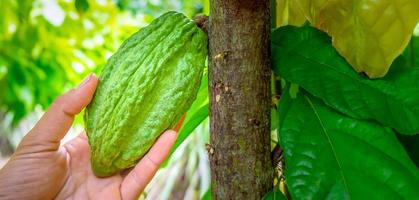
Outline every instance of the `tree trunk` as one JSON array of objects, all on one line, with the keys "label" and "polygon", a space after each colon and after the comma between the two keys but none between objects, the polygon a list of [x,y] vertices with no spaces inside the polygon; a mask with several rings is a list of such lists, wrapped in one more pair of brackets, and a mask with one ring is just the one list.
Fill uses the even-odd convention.
[{"label": "tree trunk", "polygon": [[209,152],[211,165],[212,187],[212,194],[214,199],[259,199],[273,187],[273,169],[270,156],[270,107],[271,103],[270,90],[270,78],[271,74],[270,65],[270,0],[210,0],[211,7],[209,21],[209,63],[210,121],[211,141]]}]

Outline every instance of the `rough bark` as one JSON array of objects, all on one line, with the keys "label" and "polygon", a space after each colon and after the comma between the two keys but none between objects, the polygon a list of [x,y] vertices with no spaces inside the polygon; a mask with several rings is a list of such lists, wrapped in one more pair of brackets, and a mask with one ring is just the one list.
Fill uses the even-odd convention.
[{"label": "rough bark", "polygon": [[209,80],[210,102],[210,119],[211,143],[209,148],[212,182],[212,195],[214,199],[259,199],[272,188],[273,180],[273,169],[270,156],[270,106],[271,102],[270,91],[270,32],[270,0],[210,0],[211,7],[209,21]]}]

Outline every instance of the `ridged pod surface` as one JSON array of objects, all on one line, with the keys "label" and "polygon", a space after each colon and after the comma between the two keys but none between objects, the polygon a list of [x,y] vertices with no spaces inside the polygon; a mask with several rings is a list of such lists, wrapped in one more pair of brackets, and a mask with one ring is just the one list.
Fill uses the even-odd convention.
[{"label": "ridged pod surface", "polygon": [[91,148],[91,157],[92,169],[97,176],[102,177],[113,175],[119,171],[133,166],[149,149],[163,131],[173,127],[190,106],[196,97],[203,71],[207,54],[207,39],[205,33],[191,20],[182,14],[173,11],[164,14],[126,40],[113,56],[109,59],[100,76],[100,81],[94,97],[85,112],[85,126]]}]

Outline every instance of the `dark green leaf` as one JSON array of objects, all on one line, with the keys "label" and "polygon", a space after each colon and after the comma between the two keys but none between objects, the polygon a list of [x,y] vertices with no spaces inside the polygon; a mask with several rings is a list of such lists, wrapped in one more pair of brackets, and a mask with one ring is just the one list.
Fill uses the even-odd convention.
[{"label": "dark green leaf", "polygon": [[371,80],[361,74],[357,74],[345,60],[336,51],[332,46],[330,38],[327,34],[313,28],[306,26],[298,28],[291,25],[275,30],[272,36],[273,65],[275,72],[283,78],[299,85],[317,97],[321,98],[330,106],[341,112],[358,119],[374,119],[386,126],[392,127],[401,133],[406,134],[415,134],[419,132],[419,68],[415,68],[409,67],[403,58],[399,57],[393,64],[389,72],[384,78]]},{"label": "dark green leaf", "polygon": [[412,36],[412,37],[408,45],[403,53],[403,55],[406,59],[408,61],[409,65],[415,67],[419,67],[419,36]]},{"label": "dark green leaf", "polygon": [[263,198],[263,200],[286,200],[286,198],[282,192],[276,188],[275,189],[266,194]]},{"label": "dark green leaf", "polygon": [[81,14],[85,13],[89,8],[89,4],[87,0],[75,0],[75,6],[78,12]]},{"label": "dark green leaf", "polygon": [[397,136],[399,140],[402,144],[410,157],[416,165],[417,166],[419,167],[419,134],[411,136],[409,135],[403,135],[397,134]]},{"label": "dark green leaf", "polygon": [[374,122],[357,120],[341,114],[326,105],[319,99],[310,95],[304,91],[300,91],[293,100],[288,93],[284,93],[280,103],[279,112],[286,112],[280,114],[280,145],[284,149],[285,163],[285,176],[289,190],[293,199],[416,199],[419,195],[419,170],[410,159],[390,128],[383,127]]},{"label": "dark green leaf", "polygon": [[130,0],[116,0],[116,3],[119,8],[119,9],[123,10],[127,9],[130,3]]},{"label": "dark green leaf", "polygon": [[273,130],[277,129],[278,125],[277,113],[277,108],[280,95],[280,87],[281,89],[280,81],[277,81],[273,75],[271,77],[271,94],[272,98],[271,111],[271,130]]},{"label": "dark green leaf", "polygon": [[194,112],[188,113],[185,119],[184,124],[180,130],[179,135],[174,145],[173,150],[177,149],[178,146],[193,132],[198,125],[208,117],[208,110],[209,112],[208,104],[206,104]]}]

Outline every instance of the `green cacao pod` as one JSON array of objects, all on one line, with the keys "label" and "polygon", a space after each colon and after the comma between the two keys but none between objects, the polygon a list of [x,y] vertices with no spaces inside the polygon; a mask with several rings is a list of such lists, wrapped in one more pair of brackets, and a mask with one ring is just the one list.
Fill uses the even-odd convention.
[{"label": "green cacao pod", "polygon": [[196,97],[203,71],[207,54],[207,39],[205,34],[196,24],[181,13],[169,12],[164,14],[126,40],[113,56],[108,61],[103,69],[99,78],[99,84],[93,99],[85,111],[85,127],[91,148],[91,157],[92,169],[97,176],[104,177],[112,175],[121,170],[132,167],[149,149],[163,131],[173,127],[190,106]]}]

